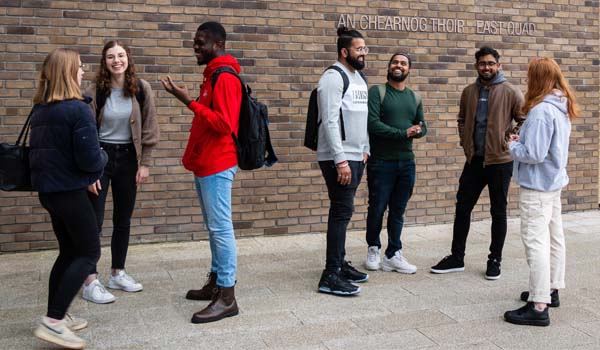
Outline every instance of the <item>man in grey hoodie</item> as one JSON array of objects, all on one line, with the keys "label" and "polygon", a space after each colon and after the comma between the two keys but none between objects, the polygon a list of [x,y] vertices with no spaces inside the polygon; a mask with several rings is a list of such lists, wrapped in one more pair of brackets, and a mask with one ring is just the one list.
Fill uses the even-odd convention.
[{"label": "man in grey hoodie", "polygon": [[368,92],[366,80],[360,71],[364,68],[368,49],[360,32],[340,27],[338,31],[337,48],[338,60],[324,72],[319,81],[317,90],[318,98],[319,118],[322,122],[319,128],[318,137],[317,159],[327,186],[330,203],[327,232],[326,265],[318,285],[319,292],[341,295],[354,295],[360,293],[360,288],[352,283],[367,282],[368,275],[355,269],[345,258],[346,229],[354,211],[354,197],[360,182],[369,153],[369,140],[367,130],[368,106]]},{"label": "man in grey hoodie", "polygon": [[513,163],[506,142],[507,132],[513,131],[513,121],[517,122],[517,129],[526,117],[521,116],[520,109],[524,99],[522,92],[507,82],[501,71],[500,56],[497,51],[489,47],[483,47],[475,53],[476,62],[474,66],[479,76],[476,82],[466,87],[461,96],[458,123],[460,142],[466,157],[466,162],[459,181],[456,206],[451,255],[446,256],[436,265],[430,268],[432,273],[444,273],[464,271],[464,258],[467,238],[470,226],[471,213],[483,190],[487,185],[490,199],[490,212],[492,217],[490,250],[485,277],[490,280],[498,279],[501,274],[500,266],[504,242],[507,230],[506,214],[508,191],[513,169]]}]

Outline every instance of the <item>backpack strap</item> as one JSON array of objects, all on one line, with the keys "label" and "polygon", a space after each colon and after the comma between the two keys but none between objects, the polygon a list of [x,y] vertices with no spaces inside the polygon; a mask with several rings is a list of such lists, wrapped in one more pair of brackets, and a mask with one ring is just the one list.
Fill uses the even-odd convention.
[{"label": "backpack strap", "polygon": [[[232,74],[237,77],[240,81],[242,88],[242,102],[246,97],[247,99],[247,92],[245,88],[245,84],[243,80],[242,79],[232,67],[228,66],[223,66],[216,69],[211,78],[211,89],[213,89],[213,91],[219,76],[220,76],[221,73],[225,72],[231,74]],[[213,107],[212,100],[211,98],[211,102],[210,106],[211,110]]]},{"label": "backpack strap", "polygon": [[422,104],[422,98],[420,94],[414,91],[413,91],[415,99],[416,107],[418,108],[419,105]]},{"label": "backpack strap", "polygon": [[98,130],[100,128],[99,121],[100,116],[100,112],[105,104],[106,102],[107,96],[104,95],[98,85],[96,85],[96,95],[95,93],[96,101],[95,100],[96,108],[96,118],[97,126]]},{"label": "backpack strap", "polygon": [[[330,65],[326,70],[326,71],[331,69],[335,70],[341,74],[343,81],[343,88],[342,99],[344,98],[345,94],[349,87],[349,79],[347,75],[342,68],[339,67],[335,65]],[[343,115],[341,107],[340,108],[340,113],[339,111],[340,121],[341,135],[342,141],[345,141],[346,137],[345,136],[345,131]],[[362,77],[362,72],[361,75]],[[363,78],[364,80],[364,75]]]},{"label": "backpack strap", "polygon": [[377,86],[380,98],[380,105],[383,105],[384,97],[385,99],[386,89],[386,84],[381,84],[377,85]]},{"label": "backpack strap", "polygon": [[141,80],[138,77],[137,82],[138,89],[135,96],[137,101],[141,108],[139,109],[142,109],[145,103],[145,93]]}]

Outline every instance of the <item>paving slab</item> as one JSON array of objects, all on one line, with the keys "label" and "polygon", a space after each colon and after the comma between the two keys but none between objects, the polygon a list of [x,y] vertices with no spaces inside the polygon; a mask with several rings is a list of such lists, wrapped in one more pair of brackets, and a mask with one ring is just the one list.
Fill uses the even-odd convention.
[{"label": "paving slab", "polygon": [[[85,301],[78,295],[71,305],[70,312],[89,321],[89,327],[79,333],[88,343],[88,349],[167,350],[207,349],[276,350],[392,349],[463,350],[554,349],[596,350],[600,349],[600,270],[600,211],[587,211],[563,214],[567,246],[567,289],[561,291],[561,307],[550,310],[551,323],[549,327],[524,327],[506,323],[501,316],[505,311],[520,307],[519,294],[526,289],[529,272],[519,232],[519,218],[510,218],[502,265],[502,277],[494,282],[483,279],[488,254],[490,221],[486,220],[473,223],[467,246],[465,272],[440,275],[430,274],[428,269],[450,251],[452,224],[406,226],[403,232],[403,254],[419,269],[414,275],[369,271],[369,282],[361,284],[361,295],[354,297],[338,297],[317,293],[317,286],[324,264],[326,238],[324,233],[242,238],[237,240],[238,269],[236,294],[241,314],[216,323],[197,325],[190,323],[192,314],[207,305],[207,301],[191,301],[184,298],[186,290],[203,286],[210,263],[210,249],[207,241],[161,243],[130,246],[127,270],[145,286],[139,294],[114,291],[116,303],[99,305]],[[46,308],[48,276],[57,251],[45,251],[0,255],[0,349],[54,349],[32,337],[32,332]],[[357,268],[362,269],[367,250],[363,230],[348,232],[347,257]],[[110,261],[110,248],[104,247],[99,265],[100,279],[106,283]],[[381,239],[386,242],[387,236],[384,230]]]}]

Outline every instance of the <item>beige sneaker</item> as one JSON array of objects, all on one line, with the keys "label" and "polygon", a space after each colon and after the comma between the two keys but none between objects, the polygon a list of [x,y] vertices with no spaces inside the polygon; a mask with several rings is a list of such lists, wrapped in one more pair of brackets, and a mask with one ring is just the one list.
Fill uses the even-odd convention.
[{"label": "beige sneaker", "polygon": [[47,317],[43,317],[41,323],[34,332],[35,337],[43,341],[50,343],[69,349],[82,349],[86,347],[86,344],[84,340],[78,337],[67,327],[67,323],[64,319],[57,323],[53,324],[47,321]]},{"label": "beige sneaker", "polygon": [[66,323],[67,328],[68,328],[72,331],[76,331],[81,330],[87,327],[89,325],[88,324],[87,320],[78,317],[74,317],[68,313],[66,313],[64,319],[63,319]]}]

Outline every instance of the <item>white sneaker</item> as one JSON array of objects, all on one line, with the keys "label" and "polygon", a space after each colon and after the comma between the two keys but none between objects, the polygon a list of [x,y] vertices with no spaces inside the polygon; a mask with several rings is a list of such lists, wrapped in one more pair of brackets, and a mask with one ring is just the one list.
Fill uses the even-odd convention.
[{"label": "white sneaker", "polygon": [[128,292],[137,292],[142,290],[143,288],[142,284],[137,282],[129,275],[123,270],[120,270],[116,276],[111,276],[108,283],[108,287],[112,289],[119,289]]},{"label": "white sneaker", "polygon": [[386,272],[395,271],[402,273],[408,274],[412,274],[416,273],[417,269],[415,265],[410,264],[402,255],[401,251],[397,251],[393,257],[389,259],[385,255],[382,263],[382,270]]},{"label": "white sneaker", "polygon": [[67,327],[67,323],[64,319],[56,323],[50,323],[47,317],[43,317],[39,327],[34,332],[35,337],[41,340],[69,349],[83,349],[86,345],[85,341],[77,336]]},{"label": "white sneaker", "polygon": [[99,304],[103,304],[110,303],[115,301],[115,297],[109,292],[103,286],[97,278],[87,286],[84,285],[82,295],[83,299]]},{"label": "white sneaker", "polygon": [[375,271],[379,269],[381,257],[380,256],[380,249],[376,246],[368,246],[367,258],[365,262],[365,268],[368,270]]}]

